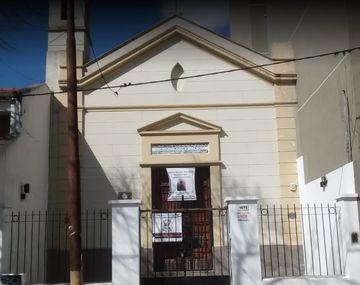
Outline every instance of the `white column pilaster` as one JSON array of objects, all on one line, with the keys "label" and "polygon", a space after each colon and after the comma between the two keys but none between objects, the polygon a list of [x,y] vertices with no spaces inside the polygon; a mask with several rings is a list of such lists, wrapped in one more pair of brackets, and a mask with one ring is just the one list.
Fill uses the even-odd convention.
[{"label": "white column pilaster", "polygon": [[141,204],[140,200],[116,200],[108,202],[112,208],[112,284],[120,285],[140,285],[140,204]]},{"label": "white column pilaster", "polygon": [[258,197],[238,197],[234,199],[230,198],[225,199],[225,202],[228,208],[228,214],[230,245],[230,256],[231,278],[231,285],[238,285],[242,284],[251,285],[260,285],[262,282],[261,270],[260,251],[257,205]]}]

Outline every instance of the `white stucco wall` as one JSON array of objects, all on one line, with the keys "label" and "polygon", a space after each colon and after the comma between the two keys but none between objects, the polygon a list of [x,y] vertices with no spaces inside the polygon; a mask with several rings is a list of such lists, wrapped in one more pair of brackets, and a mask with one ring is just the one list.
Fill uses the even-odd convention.
[{"label": "white stucco wall", "polygon": [[[300,203],[303,205],[304,212],[307,217],[303,219],[303,228],[312,230],[305,231],[303,235],[304,241],[304,251],[307,256],[311,256],[318,254],[319,262],[314,263],[308,258],[305,265],[309,272],[317,272],[318,275],[327,275],[322,273],[329,263],[335,268],[334,271],[343,272],[345,267],[352,264],[346,264],[350,248],[354,246],[351,240],[351,234],[359,232],[358,208],[356,198],[357,197],[355,184],[354,163],[351,162],[329,173],[323,173],[328,182],[326,187],[320,187],[321,177],[305,184],[303,156],[297,160],[298,167]],[[311,216],[308,215],[308,205],[312,208],[315,204],[317,208],[317,215],[314,215],[314,210],[310,210]],[[316,241],[316,236],[327,238],[320,242]],[[329,223],[325,223],[320,217],[324,218],[325,212],[325,218],[329,220]],[[318,252],[314,252],[314,248],[318,248]],[[323,225],[318,227],[317,223]]]},{"label": "white stucco wall", "polygon": [[[187,79],[182,90],[178,92],[173,89],[171,82],[153,84],[124,88],[119,90],[119,96],[114,95],[113,91],[107,90],[102,90],[96,91],[85,97],[85,105],[89,107],[94,106],[125,106],[134,104],[151,106],[168,104],[172,105],[185,104],[198,104],[235,103],[274,102],[274,93],[272,84],[258,78],[247,71],[239,71],[231,73],[198,78]],[[171,71],[176,63],[180,63],[185,71],[183,76],[187,76],[211,72],[233,69],[239,67],[225,61],[214,55],[186,41],[176,41],[170,46],[163,44],[157,49],[145,57],[141,58],[135,62],[129,64],[119,72],[107,78],[108,84],[112,86],[120,85],[124,83],[133,83],[170,78]],[[100,85],[106,87],[100,79]]]},{"label": "white stucco wall", "polygon": [[[264,198],[279,198],[279,184],[276,124],[273,109],[268,108],[252,109],[187,110],[182,112],[188,115],[213,123],[222,127],[225,135],[220,138],[221,152],[221,160],[224,166],[222,170],[222,186],[224,195],[243,195],[256,194]],[[87,190],[83,198],[85,203],[99,203],[99,197],[111,197],[112,188],[116,191],[129,191],[134,193],[135,197],[140,198],[141,188],[140,174],[141,152],[141,141],[136,129],[173,114],[175,111],[134,111],[132,112],[89,112],[86,117],[85,143],[82,152],[82,187]]]},{"label": "white stucco wall", "polygon": [[[220,141],[222,168],[222,187],[223,195],[257,195],[262,198],[275,199],[280,196],[276,110],[272,103],[275,99],[273,85],[248,72],[241,71],[232,73],[201,78],[187,79],[182,91],[176,91],[170,82],[140,86],[136,86],[120,89],[118,95],[107,89],[93,91],[85,96],[85,108],[90,108],[84,116],[84,143],[82,147],[82,188],[87,193],[83,197],[83,205],[105,205],[106,201],[116,197],[115,192],[122,191],[132,191],[135,198],[141,198],[140,164],[141,160],[141,139],[136,129],[179,112],[222,127],[223,132],[220,136]],[[169,78],[174,65],[179,62],[185,70],[185,76],[195,74],[236,68],[232,64],[186,41],[176,41],[161,48],[108,78],[109,85]],[[222,104],[229,105],[222,108]]]},{"label": "white stucco wall", "polygon": [[298,166],[299,186],[299,190],[300,202],[304,204],[317,204],[321,203],[326,204],[328,203],[333,204],[336,202],[336,198],[340,197],[347,194],[354,194],[356,193],[354,173],[354,163],[352,162],[348,163],[337,169],[333,171],[328,173],[324,173],[328,181],[327,187],[323,188],[320,185],[321,177],[318,178],[308,183],[305,183],[304,172],[304,168],[303,157],[299,157],[297,161]]}]

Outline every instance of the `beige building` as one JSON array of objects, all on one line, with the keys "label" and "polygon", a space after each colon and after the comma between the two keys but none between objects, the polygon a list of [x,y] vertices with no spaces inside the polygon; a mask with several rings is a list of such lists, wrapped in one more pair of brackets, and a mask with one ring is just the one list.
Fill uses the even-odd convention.
[{"label": "beige building", "polygon": [[[297,203],[298,192],[292,190],[297,185],[295,129],[296,103],[295,88],[296,76],[291,65],[271,66],[276,61],[253,50],[237,44],[182,18],[172,17],[135,38],[99,57],[97,61],[85,62],[87,45],[84,34],[81,30],[82,20],[78,19],[77,45],[79,66],[78,79],[79,96],[79,130],[81,134],[81,178],[83,207],[106,207],[107,201],[116,198],[119,192],[131,192],[133,198],[141,199],[145,208],[151,207],[151,194],[154,190],[154,173],[169,168],[207,168],[204,179],[210,182],[211,202],[208,206],[222,206],[225,196],[242,196],[255,195],[270,201]],[[56,95],[53,101],[53,117],[51,150],[51,188],[49,200],[50,207],[65,207],[67,182],[66,171],[66,116],[65,95]],[[60,35],[65,22],[52,15],[50,23],[48,62],[48,81],[52,89],[66,88],[65,35]],[[191,77],[197,74],[221,73],[202,77]],[[164,82],[141,84],[138,83],[164,79]],[[222,72],[242,68],[246,69],[227,73]],[[270,64],[265,67],[255,67],[262,64]],[[108,86],[119,86],[129,84],[120,88]]]},{"label": "beige building", "polygon": [[[356,6],[330,4],[323,10],[322,4],[285,4],[276,2],[269,4],[247,4],[230,1],[230,29],[232,42],[181,18],[170,18],[137,37],[99,57],[98,62],[88,60],[88,46],[85,30],[87,21],[81,12],[76,19],[77,29],[78,70],[79,88],[87,91],[79,92],[79,128],[82,134],[82,182],[84,205],[106,204],[106,200],[117,196],[117,192],[132,192],[134,198],[145,198],[151,191],[150,167],[194,166],[206,163],[211,168],[212,188],[217,194],[218,205],[226,195],[257,195],[263,199],[279,199],[283,202],[298,196],[298,190],[305,189],[308,183],[318,183],[320,178],[354,161],[353,172],[357,174],[359,155],[357,78],[358,50],[285,64],[275,65],[197,78],[178,79],[194,75],[274,63],[281,60],[326,53],[355,47],[359,40],[356,24]],[[58,95],[53,102],[54,112],[52,141],[50,205],[64,204],[66,191],[64,126],[65,95]],[[203,123],[215,125],[218,130],[218,154],[214,153],[210,144],[208,157],[189,155],[192,159],[183,159],[181,154],[176,154],[172,160],[165,155],[152,155],[148,153],[152,144],[177,145],[186,137],[186,143],[197,143],[202,135],[198,134],[190,138],[189,130],[196,131],[187,122],[181,123],[188,116]],[[47,65],[47,83],[53,89],[65,88],[66,78],[64,21],[58,15],[61,10],[55,3],[50,6],[49,45]],[[171,132],[174,127],[178,133],[175,137],[164,134],[148,135],[142,131],[145,126],[168,119],[179,127],[168,126]],[[174,79],[171,81],[135,86],[139,82]],[[108,89],[131,82],[132,86]],[[301,172],[300,182],[297,178],[297,166]],[[177,114],[179,121],[172,119]],[[97,199],[100,192],[102,200]]]},{"label": "beige building", "polygon": [[[141,278],[154,277],[160,271],[162,277],[188,270],[196,277],[206,271],[211,276],[230,277],[228,222],[224,201],[228,196],[234,225],[253,219],[251,228],[243,227],[237,237],[244,238],[237,245],[253,244],[258,258],[256,265],[263,278],[274,277],[274,263],[279,277],[298,275],[331,275],[330,271],[323,272],[320,266],[331,261],[334,275],[343,275],[343,257],[359,231],[356,218],[341,222],[337,210],[346,207],[345,217],[357,216],[359,144],[358,50],[342,53],[333,52],[358,46],[360,37],[357,27],[356,6],[328,6],[325,13],[321,4],[247,3],[230,2],[230,40],[184,18],[173,16],[93,60],[89,60],[88,23],[80,1],[76,1],[75,11],[78,89],[78,114],[79,120],[83,232],[84,278],[86,282],[111,282],[111,248],[125,246],[115,240],[111,243],[109,201],[113,199],[113,214],[128,206],[136,217],[138,229],[132,242],[138,242]],[[51,91],[59,91],[49,97],[25,97],[22,102],[22,128],[17,138],[0,148],[0,190],[1,201],[0,247],[8,250],[0,259],[3,272],[19,271],[19,266],[30,275],[30,281],[43,283],[66,282],[66,251],[68,247],[66,226],[67,190],[66,18],[60,1],[50,1],[46,83]],[[303,208],[298,203],[330,203],[324,213],[321,204],[322,226],[318,227],[317,208],[307,209],[308,219],[303,222]],[[181,230],[181,236],[163,236],[162,219],[172,220]],[[42,213],[2,215],[9,210],[50,210]],[[33,261],[33,248],[37,250],[37,267],[26,268],[27,260]],[[30,184],[31,193],[21,200],[24,184]],[[301,61],[296,58],[325,53],[329,55]],[[44,85],[31,90],[33,94],[48,92]],[[335,248],[336,256],[326,256],[327,247]],[[346,230],[340,235],[333,230],[335,225]],[[115,234],[126,240],[123,231],[115,228]],[[191,249],[187,257],[184,250],[190,239]],[[123,225],[125,229],[135,226],[125,219]],[[305,255],[318,255],[318,260],[307,260]],[[36,232],[29,245],[25,239]],[[35,112],[40,105],[45,112]],[[295,61],[279,64],[283,59]],[[13,236],[21,237],[13,244]],[[298,271],[286,271],[295,266]],[[133,208],[139,202],[141,209]]]}]

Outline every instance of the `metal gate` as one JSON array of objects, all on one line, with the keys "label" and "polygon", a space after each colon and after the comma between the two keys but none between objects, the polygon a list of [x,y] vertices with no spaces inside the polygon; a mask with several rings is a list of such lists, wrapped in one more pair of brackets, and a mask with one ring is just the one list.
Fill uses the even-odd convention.
[{"label": "metal gate", "polygon": [[[141,278],[148,278],[171,277],[190,277],[195,276],[199,277],[220,276],[229,276],[229,266],[228,257],[229,253],[227,231],[227,220],[226,209],[220,208],[209,208],[205,209],[181,209],[165,211],[153,210],[141,210]],[[174,235],[159,235],[156,231],[156,223],[163,223],[167,224],[167,219],[181,219],[182,234]],[[161,221],[157,221],[160,216]]]}]

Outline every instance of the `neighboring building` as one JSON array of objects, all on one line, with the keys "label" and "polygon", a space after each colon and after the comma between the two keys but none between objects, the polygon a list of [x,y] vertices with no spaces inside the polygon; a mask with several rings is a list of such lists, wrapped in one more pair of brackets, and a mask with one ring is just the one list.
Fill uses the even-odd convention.
[{"label": "neighboring building", "polygon": [[[327,202],[334,203],[337,196],[343,193],[359,193],[359,174],[359,116],[360,112],[359,77],[360,51],[356,49],[350,53],[342,53],[306,60],[295,62],[295,71],[298,76],[296,87],[296,92],[298,100],[297,121],[297,149],[300,197],[301,202]],[[334,52],[360,46],[360,33],[357,27],[359,23],[358,15],[359,5],[349,1],[342,3],[312,3],[304,1],[293,3],[284,3],[280,1],[273,1],[269,3],[259,2],[247,5],[234,1],[230,1],[231,36],[234,40],[271,57],[279,59],[290,58],[297,58],[314,55]],[[326,189],[320,186],[320,180],[322,176],[327,177],[328,183]],[[347,184],[346,189],[340,185]]]},{"label": "neighboring building", "polygon": [[[46,210],[48,206],[47,194],[48,192],[48,170],[49,148],[50,106],[50,96],[34,96],[39,93],[50,92],[46,85],[39,85],[27,88],[19,89],[1,89],[0,92],[0,188],[0,199],[1,203],[5,208],[13,210]],[[29,193],[24,196],[24,185],[29,188]],[[23,94],[35,95],[30,97],[23,96]]]},{"label": "neighboring building", "polygon": [[[28,225],[25,220],[25,228],[29,225],[29,231],[21,231],[22,245],[30,242],[27,238],[30,233],[30,222],[32,213],[48,210],[48,185],[49,151],[50,109],[50,92],[46,84],[19,89],[0,89],[0,96],[0,273],[10,272],[7,264],[11,263],[11,257],[17,249],[11,245],[18,240],[17,252],[25,252],[19,248],[20,232],[15,233],[13,228],[14,222],[20,225],[17,221],[23,221],[24,213],[28,213]],[[46,92],[46,96],[37,96]],[[16,213],[11,216],[11,212]],[[32,242],[36,240],[31,238]]]}]

